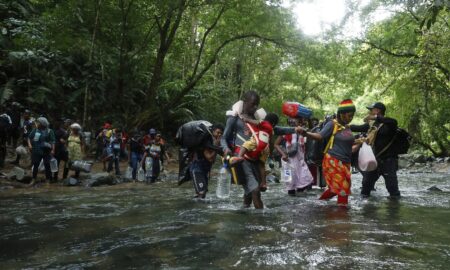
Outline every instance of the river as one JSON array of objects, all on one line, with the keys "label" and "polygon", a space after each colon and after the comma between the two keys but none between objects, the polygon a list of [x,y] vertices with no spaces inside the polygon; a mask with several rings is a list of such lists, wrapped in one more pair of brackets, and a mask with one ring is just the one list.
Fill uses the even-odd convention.
[{"label": "river", "polygon": [[[326,202],[317,200],[320,190],[315,190],[293,197],[286,196],[281,184],[270,184],[269,189],[263,196],[266,210],[241,209],[241,189],[234,186],[230,200],[219,200],[214,196],[215,180],[211,182],[209,199],[202,201],[193,200],[193,188],[189,183],[177,188],[173,175],[165,181],[150,185],[128,183],[120,185],[91,188],[77,187],[43,187],[35,189],[19,189],[0,192],[0,259],[1,269],[47,268],[68,269],[253,269],[396,269],[448,269],[450,262],[450,176],[446,174],[419,173],[414,175],[404,172],[399,175],[402,198],[397,201],[388,199],[383,180],[378,182],[372,197],[368,200],[361,200],[358,195],[361,184],[361,176],[353,175],[352,195],[349,210],[335,206],[335,201]],[[441,190],[427,190],[434,185]]]}]

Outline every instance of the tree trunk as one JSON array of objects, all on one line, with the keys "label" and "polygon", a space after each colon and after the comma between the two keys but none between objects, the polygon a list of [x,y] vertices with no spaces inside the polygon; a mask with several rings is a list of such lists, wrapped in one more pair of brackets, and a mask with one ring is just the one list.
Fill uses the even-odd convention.
[{"label": "tree trunk", "polygon": [[[101,4],[102,0],[97,0],[96,7],[96,14],[93,32],[92,35],[91,43],[88,61],[91,62],[93,57],[94,46],[96,37],[96,33],[97,31]],[[85,86],[84,93],[84,102],[83,121],[83,125],[86,129],[87,120],[87,116],[89,96],[89,84],[87,81]]]}]

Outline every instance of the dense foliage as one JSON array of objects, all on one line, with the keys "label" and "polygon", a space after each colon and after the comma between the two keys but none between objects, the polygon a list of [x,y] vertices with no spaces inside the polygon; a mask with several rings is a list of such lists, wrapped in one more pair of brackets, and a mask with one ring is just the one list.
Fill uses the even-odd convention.
[{"label": "dense foliage", "polygon": [[15,100],[36,111],[54,117],[66,116],[78,119],[92,129],[108,118],[128,128],[154,126],[171,132],[181,123],[190,119],[204,119],[223,122],[225,110],[246,90],[255,89],[261,93],[263,108],[280,113],[281,101],[294,100],[310,105],[319,117],[334,111],[338,100],[349,97],[355,99],[361,117],[365,112],[364,106],[376,100],[380,100],[388,104],[388,114],[398,119],[401,125],[409,130],[417,143],[436,155],[448,155],[450,122],[450,87],[449,8],[446,1],[416,1],[374,0],[363,9],[366,16],[381,6],[396,8],[396,14],[384,21],[370,24],[364,36],[352,40],[339,38],[339,28],[334,29],[319,41],[305,36],[297,28],[291,11],[283,7],[281,0],[177,0],[169,1],[147,0],[4,0],[0,5],[0,101]]}]

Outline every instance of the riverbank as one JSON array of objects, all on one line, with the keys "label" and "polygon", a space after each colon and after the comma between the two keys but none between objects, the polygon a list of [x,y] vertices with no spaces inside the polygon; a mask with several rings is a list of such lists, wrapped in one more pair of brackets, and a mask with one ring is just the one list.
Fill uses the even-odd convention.
[{"label": "riverbank", "polygon": [[[67,186],[89,187],[98,186],[111,186],[120,184],[124,188],[133,187],[134,184],[143,184],[141,183],[135,183],[130,179],[126,179],[124,175],[128,165],[128,161],[120,161],[121,176],[116,176],[112,173],[105,173],[102,162],[93,162],[91,173],[81,173],[78,181],[73,181],[70,179],[74,172],[70,171],[68,179],[62,179],[62,165],[59,173],[58,182],[54,183],[41,183],[35,186],[31,187],[27,184],[31,181],[31,171],[26,165],[28,161],[24,160],[19,167],[10,163],[15,157],[14,152],[10,149],[8,153],[7,161],[4,168],[0,171],[0,192],[15,189],[37,189],[41,188],[50,189],[59,188]],[[437,159],[419,154],[408,154],[399,157],[399,173],[408,174],[435,173],[450,175],[450,158],[444,158]],[[159,181],[170,181],[176,184],[178,171],[178,160],[171,160],[171,162],[165,163],[164,170],[161,174]],[[15,167],[21,168],[25,173],[25,177],[19,181],[15,178]],[[41,181],[46,180],[42,172],[37,178]],[[175,156],[172,152],[172,156]]]}]

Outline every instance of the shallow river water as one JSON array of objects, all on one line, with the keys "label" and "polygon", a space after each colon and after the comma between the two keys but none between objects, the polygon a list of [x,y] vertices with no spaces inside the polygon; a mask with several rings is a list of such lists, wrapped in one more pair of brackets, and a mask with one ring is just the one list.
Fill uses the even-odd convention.
[{"label": "shallow river water", "polygon": [[[176,188],[175,178],[151,185],[132,183],[108,187],[86,188],[58,187],[0,191],[0,269],[41,268],[80,269],[256,269],[450,269],[450,176],[446,174],[414,174],[402,173],[399,177],[403,198],[398,201],[389,200],[382,179],[377,183],[376,190],[370,200],[361,200],[358,195],[361,184],[361,176],[353,175],[352,195],[349,210],[335,206],[335,201],[325,202],[317,200],[320,190],[313,190],[296,197],[287,197],[281,184],[271,184],[263,197],[266,210],[241,209],[242,189],[233,186],[231,200],[218,200],[215,196],[215,180],[211,182],[209,199],[201,202],[192,199],[193,187],[188,183]],[[441,190],[427,190],[435,185]]]}]

